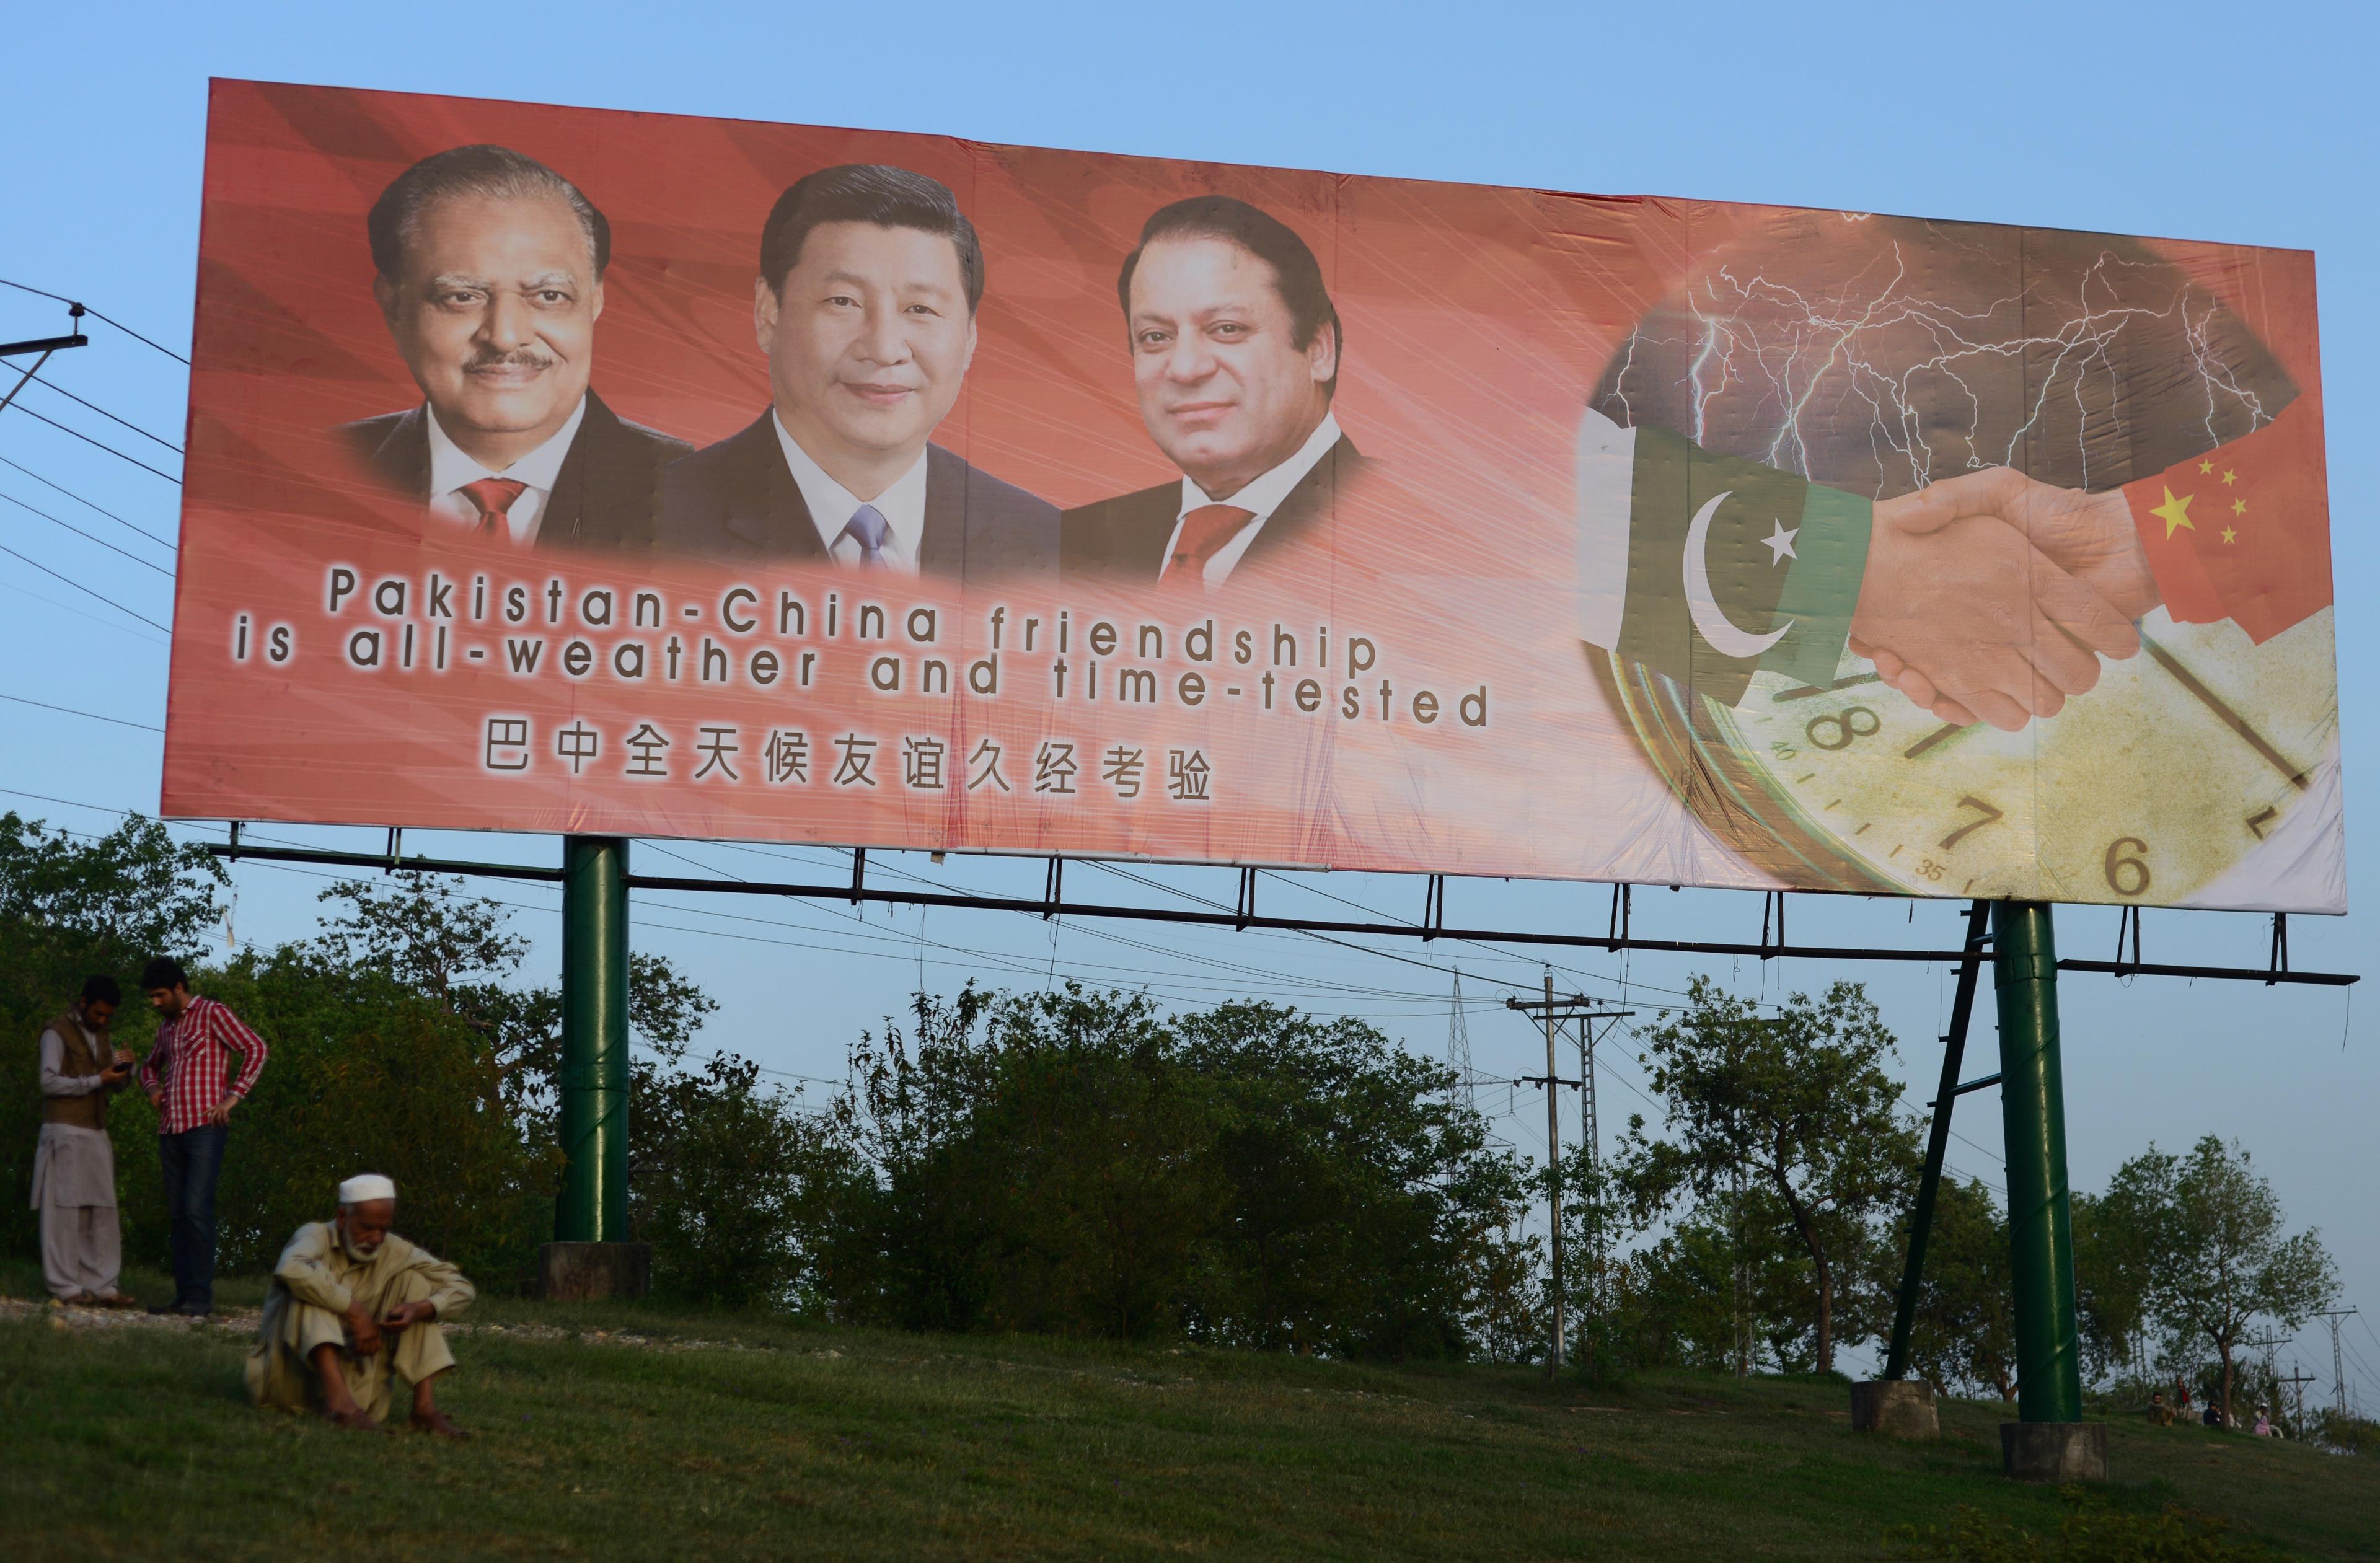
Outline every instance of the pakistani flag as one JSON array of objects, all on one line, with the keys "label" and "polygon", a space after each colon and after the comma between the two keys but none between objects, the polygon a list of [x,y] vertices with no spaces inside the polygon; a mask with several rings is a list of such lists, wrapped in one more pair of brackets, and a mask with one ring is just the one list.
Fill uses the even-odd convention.
[{"label": "pakistani flag", "polygon": [[1832,682],[1841,659],[1864,567],[1872,514],[1871,501],[1748,461],[1715,454],[1664,429],[1624,429],[1590,408],[1582,416],[1577,452],[1578,617],[1582,638],[1729,706],[1742,699],[1754,672],[1766,668],[1814,685]]}]

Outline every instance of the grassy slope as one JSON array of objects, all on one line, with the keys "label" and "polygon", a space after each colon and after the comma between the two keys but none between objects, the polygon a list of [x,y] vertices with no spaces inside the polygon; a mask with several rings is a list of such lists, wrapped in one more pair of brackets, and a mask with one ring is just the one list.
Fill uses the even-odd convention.
[{"label": "grassy slope", "polygon": [[[1961,1503],[2051,1531],[2062,1513],[2056,1494],[2010,1485],[1998,1475],[1998,1406],[1951,1404],[1941,1444],[1905,1447],[1850,1434],[1845,1390],[1832,1383],[1654,1375],[1616,1394],[1492,1368],[1382,1369],[1231,1353],[828,1331],[635,1305],[557,1308],[492,1301],[470,1318],[732,1342],[752,1349],[657,1350],[473,1334],[443,1402],[479,1436],[459,1448],[419,1437],[341,1436],[306,1420],[252,1412],[237,1387],[243,1342],[225,1332],[63,1332],[44,1321],[0,1325],[0,1526],[9,1557],[1108,1557],[1161,1553],[1249,1557],[1879,1557],[1888,1526],[1945,1524]],[[2380,1557],[2380,1468],[2280,1444],[2123,1421],[2112,1429],[2116,1507],[2151,1510],[2176,1501],[2228,1518],[2244,1532],[2306,1557]],[[39,1295],[25,1266],[0,1265],[0,1295]],[[256,1301],[251,1281],[226,1287],[226,1306]]]}]

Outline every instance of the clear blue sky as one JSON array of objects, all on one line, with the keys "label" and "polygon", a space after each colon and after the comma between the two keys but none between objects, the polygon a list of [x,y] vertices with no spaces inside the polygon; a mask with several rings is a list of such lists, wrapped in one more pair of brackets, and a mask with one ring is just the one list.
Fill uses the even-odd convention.
[{"label": "clear blue sky", "polygon": [[[220,75],[918,131],[1103,151],[1612,193],[1649,192],[2313,248],[2320,269],[2353,896],[2369,895],[2374,618],[2355,611],[2380,576],[2362,462],[2380,399],[2380,252],[2368,72],[2380,32],[2364,6],[574,6],[552,11],[225,4],[11,8],[0,29],[12,84],[0,97],[0,275],[79,297],[177,350],[188,345],[206,78]],[[1420,1051],[1444,1049],[1451,964],[1463,964],[1475,1060],[1485,1074],[1529,1073],[1534,1034],[1491,1001],[1538,977],[1525,953],[1395,943],[1395,960],[1290,936],[1174,932],[1145,925],[1059,927],[1001,914],[894,913],[654,896],[639,902],[638,941],[679,962],[725,1005],[707,1040],[794,1076],[836,1076],[848,1040],[927,985],[1038,986],[1054,974],[1138,986],[1184,1003],[1248,993],[1371,1018]],[[2318,1225],[2339,1259],[2348,1297],[2380,1314],[2380,1202],[2373,1198],[2380,994],[2070,975],[2062,989],[2072,1174],[2087,1189],[2152,1140],[2176,1149],[2208,1132],[2243,1140],[2300,1221]],[[0,554],[0,694],[160,724],[166,684],[164,638],[18,559]],[[157,802],[159,735],[0,701],[0,782],[1,804],[89,832]],[[150,568],[0,503],[0,544],[158,623],[169,622],[171,554],[3,466],[0,491],[128,550]],[[175,487],[13,412],[0,415],[0,452],[163,539],[176,534]],[[1749,992],[1864,975],[1901,1037],[1910,1077],[1931,1088],[1948,985],[1940,970],[1741,963],[1714,973]],[[185,390],[179,365],[101,327],[93,347],[55,363],[58,383],[178,443]],[[1953,942],[1958,906],[1798,899],[1796,942]],[[1462,883],[1451,889],[1451,916],[1471,926],[1603,925],[1602,888]],[[2150,960],[2261,963],[2269,925],[2253,917],[2164,912],[2145,920]],[[310,932],[319,878],[251,865],[237,871],[237,937],[268,943]],[[1756,896],[1639,894],[1640,932],[1750,939],[1760,926]],[[2353,970],[2371,966],[2370,911],[2292,927],[2296,964]],[[747,878],[842,873],[832,854],[669,845],[681,857]],[[1998,1100],[1989,1091],[1962,1100],[1953,1166],[2000,1181]],[[1411,918],[1421,913],[1420,881],[1339,875],[1318,890]],[[38,390],[25,403],[175,471],[172,454]],[[1039,891],[1038,866],[884,864],[957,883]],[[552,861],[552,840],[412,837],[418,849]],[[0,338],[43,334],[63,323],[45,302],[0,290]],[[2066,953],[2110,951],[2116,913],[2074,909],[2058,922]],[[540,966],[554,961],[552,892],[511,888]],[[1600,954],[1561,957],[1560,986],[1616,997],[1619,962]],[[1638,957],[1628,974],[1640,1006],[1684,985],[1692,964]],[[1624,1048],[1607,1075],[1605,1125],[1646,1103]],[[1503,1129],[1522,1148],[1543,1147],[1543,1102],[1523,1090]],[[2352,1325],[2367,1408],[2380,1404],[2380,1338]],[[1068,890],[1134,898],[1137,886],[1081,867]],[[1267,884],[1272,903],[1343,914],[1316,895]],[[1161,876],[1228,901],[1226,871]],[[2328,1337],[2308,1333],[2303,1358],[2328,1379]],[[362,833],[282,830],[280,839],[358,842]],[[1984,1028],[1973,1073],[1994,1058]]]}]

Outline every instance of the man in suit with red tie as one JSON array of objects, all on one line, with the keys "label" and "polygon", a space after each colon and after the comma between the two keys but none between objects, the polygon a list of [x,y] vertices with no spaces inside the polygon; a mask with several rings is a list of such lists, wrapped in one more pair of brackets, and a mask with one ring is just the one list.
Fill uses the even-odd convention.
[{"label": "man in suit with red tie", "polygon": [[1152,440],[1183,474],[1181,479],[1070,510],[1062,516],[1062,570],[1066,574],[1159,579],[1190,589],[1208,589],[1299,542],[1324,539],[1337,497],[1359,476],[1365,463],[1331,413],[1343,342],[1342,326],[1312,250],[1294,231],[1261,210],[1231,197],[1205,196],[1176,201],[1151,215],[1117,284],[1142,415]]},{"label": "man in suit with red tie", "polygon": [[661,469],[691,449],[687,443],[618,418],[589,387],[595,324],[601,314],[612,238],[606,219],[570,181],[532,158],[499,146],[454,148],[418,162],[386,188],[368,216],[378,305],[424,400],[421,406],[346,425],[340,430],[369,473],[390,491],[428,506],[432,529],[480,534],[520,547],[650,548]]},{"label": "man in suit with red tie", "polygon": [[946,185],[917,172],[882,164],[847,164],[811,172],[783,193],[764,224],[754,295],[755,338],[769,362],[773,405],[745,429],[674,465],[663,480],[662,549],[737,563],[759,559],[818,563],[851,570],[978,579],[1053,577],[1057,565],[1057,507],[982,470],[930,439],[958,400],[974,349],[986,272],[978,234]]}]

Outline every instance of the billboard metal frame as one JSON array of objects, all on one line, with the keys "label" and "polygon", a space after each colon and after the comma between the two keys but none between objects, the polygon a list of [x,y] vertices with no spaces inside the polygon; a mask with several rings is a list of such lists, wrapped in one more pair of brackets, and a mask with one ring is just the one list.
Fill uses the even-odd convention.
[{"label": "billboard metal frame", "polygon": [[[1063,856],[1048,857],[1044,894],[1038,898],[871,887],[867,881],[867,848],[853,848],[853,873],[849,883],[731,880],[629,873],[627,890],[724,894],[1028,914],[1047,918],[1094,918],[1354,936],[1458,939],[1562,948],[1785,959],[1940,963],[1998,962],[1996,950],[1792,945],[1784,939],[1782,891],[1764,891],[1763,934],[1757,942],[1643,938],[1631,931],[1632,885],[1614,885],[1610,921],[1605,934],[1453,927],[1445,923],[1446,875],[1430,875],[1422,923],[1266,915],[1256,909],[1257,867],[1242,866],[1234,909],[1212,911],[1069,900],[1063,895]],[[218,857],[562,883],[565,869],[404,854],[401,830],[390,830],[388,850],[382,854],[247,845],[234,821],[230,842],[207,848]],[[2138,915],[2126,907],[2131,958],[2109,961],[2060,957],[2056,969],[2119,976],[2146,975],[2332,987],[2353,985],[2359,975],[2289,969],[2286,913],[2273,914],[2273,939],[2268,963],[2260,967],[2149,963],[2140,960]],[[1767,937],[1773,907],[1777,938]]]}]

